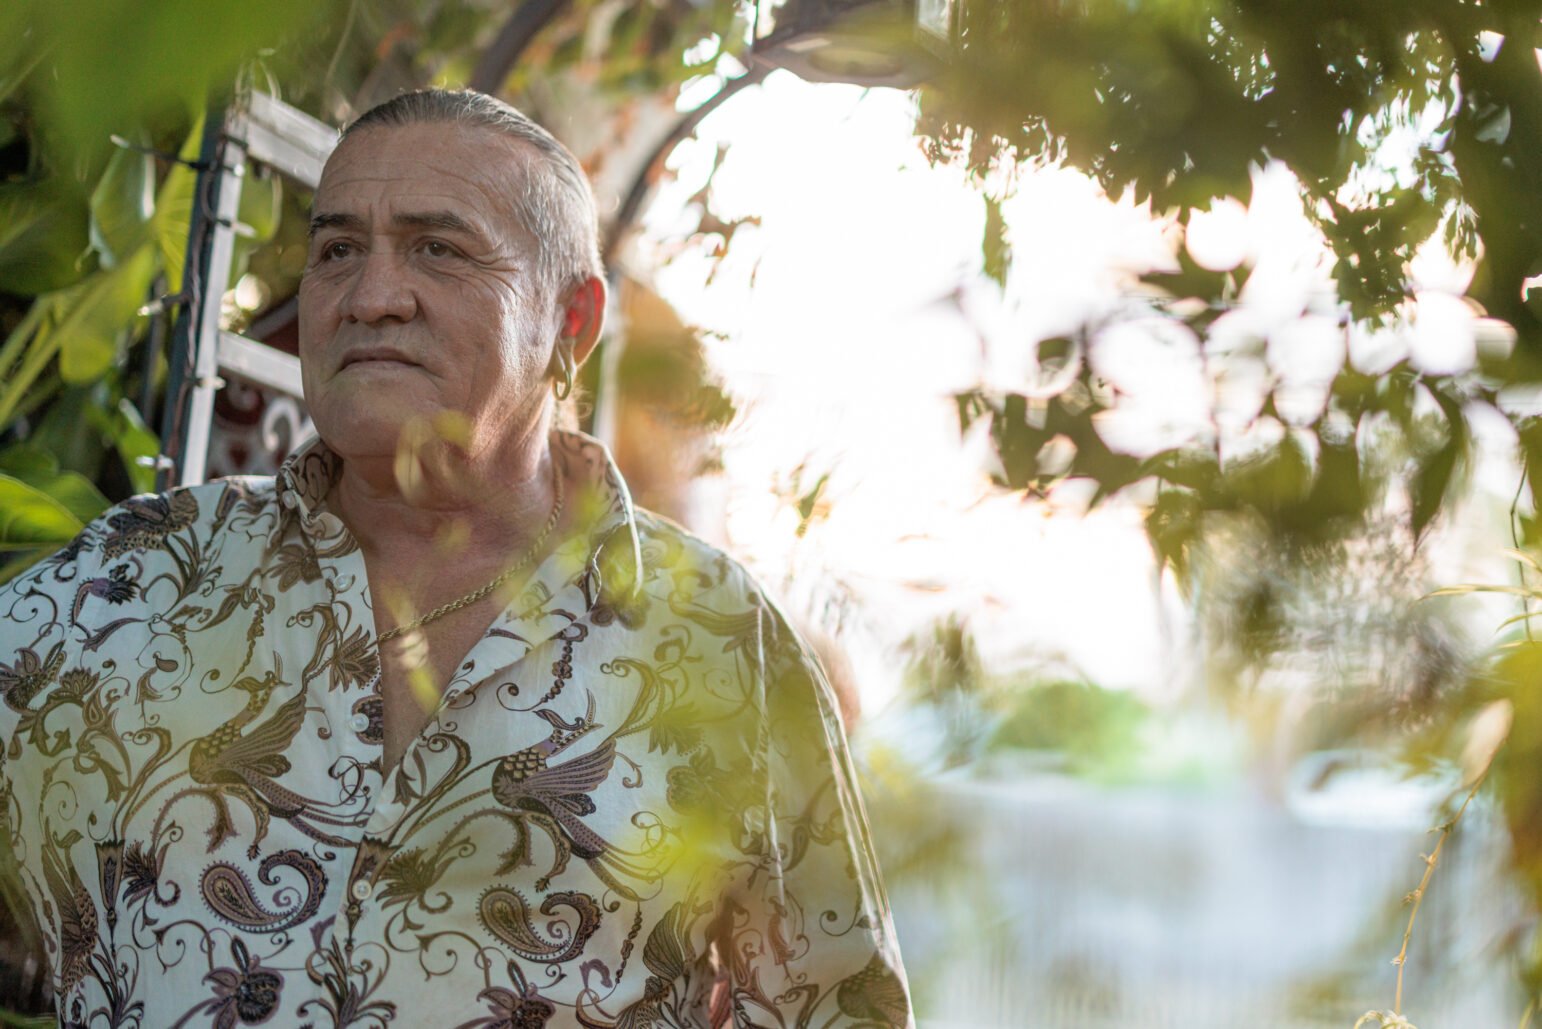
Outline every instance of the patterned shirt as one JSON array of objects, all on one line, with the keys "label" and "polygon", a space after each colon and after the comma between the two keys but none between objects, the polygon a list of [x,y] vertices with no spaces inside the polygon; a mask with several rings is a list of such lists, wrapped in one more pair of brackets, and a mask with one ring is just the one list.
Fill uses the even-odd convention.
[{"label": "patterned shirt", "polygon": [[587,437],[556,433],[552,450],[573,479],[587,484],[582,522],[538,567],[457,668],[434,715],[395,768],[383,776],[379,659],[363,554],[325,500],[341,461],[318,441],[292,456],[276,478],[236,478],[126,501],[92,524],[68,547],[0,588],[0,815],[46,938],[61,1023],[73,1026],[502,1026],[909,1025],[906,984],[837,712],[818,666],[742,567],[670,523],[633,507],[607,452]]}]

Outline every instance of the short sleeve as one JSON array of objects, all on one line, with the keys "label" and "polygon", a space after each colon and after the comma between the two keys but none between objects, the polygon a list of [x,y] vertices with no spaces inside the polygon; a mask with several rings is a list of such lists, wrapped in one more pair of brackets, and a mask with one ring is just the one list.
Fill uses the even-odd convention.
[{"label": "short sleeve", "polygon": [[771,612],[763,642],[761,725],[752,758],[755,805],[749,812],[757,859],[737,883],[724,936],[734,1026],[791,1025],[901,1027],[913,1025],[905,976],[837,704],[818,662],[780,617]]}]

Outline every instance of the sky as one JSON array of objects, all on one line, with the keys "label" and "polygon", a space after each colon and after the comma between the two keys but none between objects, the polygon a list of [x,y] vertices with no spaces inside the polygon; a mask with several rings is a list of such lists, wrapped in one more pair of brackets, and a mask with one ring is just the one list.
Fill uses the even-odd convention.
[{"label": "sky", "polygon": [[[722,440],[724,475],[698,484],[699,530],[727,544],[817,629],[836,630],[855,667],[866,707],[885,704],[898,689],[905,640],[950,613],[966,617],[990,668],[1053,668],[1107,686],[1175,697],[1194,685],[1185,606],[1171,580],[1159,578],[1137,503],[1110,503],[1085,513],[1086,491],[1074,482],[1040,502],[990,486],[991,449],[981,432],[961,435],[951,394],[974,386],[1020,390],[1035,374],[1034,343],[1094,318],[1121,317],[1094,340],[1094,365],[1135,391],[1102,429],[1131,452],[1151,452],[1208,431],[1210,386],[1202,374],[1198,340],[1132,313],[1134,279],[1145,270],[1172,266],[1180,245],[1206,267],[1255,266],[1236,308],[1212,335],[1211,348],[1262,334],[1269,341],[1265,360],[1240,366],[1217,395],[1227,458],[1274,441],[1292,425],[1254,419],[1271,377],[1291,384],[1283,416],[1304,423],[1314,418],[1346,350],[1363,371],[1381,370],[1406,355],[1428,371],[1460,370],[1494,334],[1460,298],[1472,272],[1432,248],[1415,265],[1420,290],[1404,327],[1379,335],[1344,329],[1334,306],[1330,257],[1301,210],[1295,182],[1282,167],[1258,169],[1251,206],[1224,199],[1196,216],[1186,242],[1170,216],[1104,193],[1083,175],[1067,169],[1018,169],[1002,208],[1015,258],[1004,289],[980,273],[984,202],[959,169],[931,166],[913,135],[914,97],[901,91],[805,82],[780,71],[715,111],[667,161],[671,174],[644,219],[645,238],[665,256],[656,285],[687,321],[709,331],[709,359],[742,411]],[[678,249],[695,220],[687,201],[704,185],[721,146],[727,149],[712,186],[714,211],[725,220],[754,215],[760,223],[739,230],[720,265],[705,247]],[[1506,576],[1488,520],[1473,519],[1435,564],[1443,575]],[[1506,427],[1496,418],[1477,474],[1481,492],[1513,491]],[[828,473],[827,502],[802,536],[792,501]],[[702,100],[687,89],[682,108]]]}]

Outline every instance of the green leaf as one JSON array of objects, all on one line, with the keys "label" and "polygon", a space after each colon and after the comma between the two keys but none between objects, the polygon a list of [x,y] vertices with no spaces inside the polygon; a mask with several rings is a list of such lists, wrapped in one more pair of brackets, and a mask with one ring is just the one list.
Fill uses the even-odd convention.
[{"label": "green leaf", "polygon": [[1440,406],[1447,420],[1447,440],[1433,452],[1420,458],[1410,486],[1411,514],[1411,525],[1416,536],[1421,536],[1439,511],[1465,454],[1466,446],[1466,424],[1460,408],[1455,401],[1441,391],[1431,389],[1431,394]]},{"label": "green leaf", "polygon": [[124,470],[136,493],[153,492],[155,485],[155,472],[153,466],[141,463],[139,458],[154,458],[160,451],[159,437],[146,427],[137,408],[126,398],[120,398],[115,409],[94,408],[89,412],[98,429],[113,445],[122,463]]},{"label": "green leaf", "polygon": [[0,472],[41,492],[57,501],[84,524],[102,513],[111,503],[86,477],[75,472],[61,471],[53,454],[46,448],[36,443],[30,442],[10,447],[0,453]]},{"label": "green leaf", "polygon": [[254,234],[244,240],[249,245],[254,246],[269,242],[277,231],[282,212],[282,180],[277,174],[259,174],[248,165],[247,174],[241,181],[241,194],[239,200],[237,220]]},{"label": "green leaf", "polygon": [[73,472],[60,472],[53,476],[27,485],[52,499],[82,524],[93,520],[109,507],[111,502],[85,477]]},{"label": "green leaf", "polygon": [[0,473],[0,549],[12,550],[67,542],[81,531],[85,522],[59,500],[17,478]]},{"label": "green leaf", "polygon": [[0,451],[0,473],[8,474],[27,482],[32,482],[34,477],[57,474],[59,467],[58,460],[49,448],[30,441],[14,444]]},{"label": "green leaf", "polygon": [[79,386],[65,387],[52,399],[40,420],[30,427],[28,441],[50,452],[61,470],[76,472],[93,480],[101,471],[106,442],[90,417],[92,411],[102,406],[93,394],[105,393],[106,382]]},{"label": "green leaf", "polygon": [[34,295],[66,287],[83,277],[78,259],[88,246],[87,209],[81,199],[51,182],[0,183],[0,292]]},{"label": "green leaf", "polygon": [[89,237],[91,245],[100,254],[103,267],[111,268],[136,251],[143,242],[154,210],[154,167],[149,154],[120,148],[112,155],[90,199]]},{"label": "green leaf", "polygon": [[[14,553],[9,560],[0,565],[0,586],[8,582],[56,549],[52,547],[42,547]],[[55,1024],[52,1020],[38,1024],[51,1026]],[[6,1024],[0,1020],[0,1025]]]},{"label": "green leaf", "polygon": [[1201,538],[1204,521],[1204,512],[1199,498],[1187,489],[1169,489],[1160,493],[1145,520],[1148,538],[1162,563],[1172,567],[1181,585],[1187,589],[1190,553]]},{"label": "green leaf", "polygon": [[0,350],[0,427],[9,424],[26,394],[57,354],[58,338],[51,330],[72,295],[71,290],[62,290],[40,296]]},{"label": "green leaf", "polygon": [[146,245],[116,268],[102,271],[75,289],[73,301],[53,331],[60,341],[60,375],[66,383],[83,383],[95,380],[109,369],[117,356],[120,334],[134,323],[137,310],[144,304],[154,268],[154,251]]},{"label": "green leaf", "polygon": [[[157,193],[151,225],[170,291],[176,293],[181,291],[196,184],[196,171],[185,163],[177,163],[172,166]],[[200,116],[195,121],[179,153],[181,161],[196,162],[200,155],[205,120]]]},{"label": "green leaf", "polygon": [[982,241],[983,272],[1000,285],[1004,286],[1011,261],[1011,246],[1006,237],[1006,225],[1002,213],[1002,202],[997,198],[984,196],[986,216]]},{"label": "green leaf", "polygon": [[13,364],[20,359],[39,328],[55,314],[57,306],[57,294],[38,298],[0,346],[0,378],[8,377]]}]

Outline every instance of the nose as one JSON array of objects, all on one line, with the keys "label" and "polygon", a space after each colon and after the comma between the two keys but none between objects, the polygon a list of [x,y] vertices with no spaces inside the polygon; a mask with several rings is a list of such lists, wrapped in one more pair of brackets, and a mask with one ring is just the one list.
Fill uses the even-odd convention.
[{"label": "nose", "polygon": [[347,320],[367,324],[390,320],[410,321],[416,314],[416,301],[399,255],[389,250],[373,250],[356,264],[357,271],[346,296],[343,313]]}]

